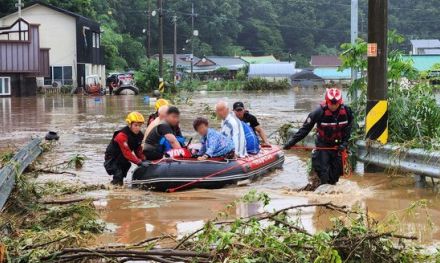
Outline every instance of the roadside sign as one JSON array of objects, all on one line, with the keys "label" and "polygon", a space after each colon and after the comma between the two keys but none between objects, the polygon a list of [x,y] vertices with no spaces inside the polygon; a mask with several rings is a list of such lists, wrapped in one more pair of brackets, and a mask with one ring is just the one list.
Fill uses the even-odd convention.
[{"label": "roadside sign", "polygon": [[367,48],[367,57],[377,57],[377,43],[368,43]]}]

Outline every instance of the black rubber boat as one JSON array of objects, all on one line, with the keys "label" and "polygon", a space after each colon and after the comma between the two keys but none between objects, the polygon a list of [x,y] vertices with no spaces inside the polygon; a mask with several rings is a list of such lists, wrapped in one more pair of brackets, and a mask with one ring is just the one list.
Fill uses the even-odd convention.
[{"label": "black rubber boat", "polygon": [[175,150],[171,154],[173,157],[160,160],[147,167],[140,166],[134,171],[132,184],[138,186],[159,191],[166,191],[192,182],[194,183],[178,190],[183,190],[191,188],[220,188],[230,184],[235,184],[240,181],[249,179],[253,180],[275,169],[282,168],[284,161],[284,153],[277,145],[272,147],[262,148],[259,154],[235,160],[229,160],[213,159],[205,161],[198,161],[192,158],[182,157],[183,156],[191,156],[186,149]]}]

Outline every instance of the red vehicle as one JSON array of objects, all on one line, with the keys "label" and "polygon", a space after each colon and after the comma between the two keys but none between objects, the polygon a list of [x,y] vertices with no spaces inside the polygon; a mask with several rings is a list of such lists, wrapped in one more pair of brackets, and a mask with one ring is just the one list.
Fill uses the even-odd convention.
[{"label": "red vehicle", "polygon": [[102,95],[103,93],[102,85],[101,85],[99,76],[95,75],[91,75],[87,77],[86,78],[86,84],[84,90],[85,93],[91,95]]}]

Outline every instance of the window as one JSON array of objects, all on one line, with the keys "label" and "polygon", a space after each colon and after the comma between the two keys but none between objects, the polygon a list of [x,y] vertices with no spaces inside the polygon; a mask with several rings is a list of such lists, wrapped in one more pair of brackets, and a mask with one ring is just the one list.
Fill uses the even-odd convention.
[{"label": "window", "polygon": [[45,78],[44,81],[44,85],[51,85],[55,82],[58,82],[62,84],[60,85],[71,85],[73,84],[72,71],[72,66],[52,66],[54,67],[50,67],[49,74],[50,72],[50,76]]},{"label": "window", "polygon": [[100,48],[100,34],[98,33],[94,34],[96,35],[96,48]]},{"label": "window", "polygon": [[0,77],[0,95],[10,95],[11,91],[10,88],[10,77]]},{"label": "window", "polygon": [[96,35],[93,31],[92,36],[92,44],[93,48],[96,48]]}]

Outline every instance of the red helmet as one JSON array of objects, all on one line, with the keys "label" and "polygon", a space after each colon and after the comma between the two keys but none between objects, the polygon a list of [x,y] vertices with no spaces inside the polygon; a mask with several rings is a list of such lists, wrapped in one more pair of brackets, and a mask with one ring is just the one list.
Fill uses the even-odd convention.
[{"label": "red helmet", "polygon": [[331,89],[327,89],[326,93],[325,98],[327,104],[342,104],[343,102],[342,97],[342,93],[339,89],[335,88],[329,88]]}]

